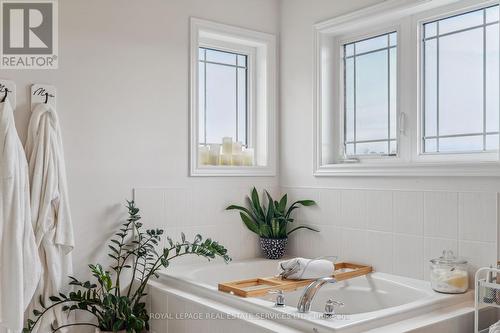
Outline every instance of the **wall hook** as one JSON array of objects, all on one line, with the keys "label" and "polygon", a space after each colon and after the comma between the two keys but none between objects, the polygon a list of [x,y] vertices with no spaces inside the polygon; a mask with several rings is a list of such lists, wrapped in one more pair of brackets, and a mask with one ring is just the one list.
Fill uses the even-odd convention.
[{"label": "wall hook", "polygon": [[48,93],[49,92],[45,93],[45,99],[44,104],[47,104],[48,102],[49,97],[55,97],[54,95],[50,94]]},{"label": "wall hook", "polygon": [[5,86],[4,91],[5,93],[3,99],[2,97],[1,103],[4,103],[6,100],[9,92],[12,92],[6,87]]}]

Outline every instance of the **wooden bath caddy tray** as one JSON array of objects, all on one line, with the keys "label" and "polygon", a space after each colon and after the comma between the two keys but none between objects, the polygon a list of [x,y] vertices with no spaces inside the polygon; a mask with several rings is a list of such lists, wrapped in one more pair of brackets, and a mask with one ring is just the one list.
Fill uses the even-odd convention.
[{"label": "wooden bath caddy tray", "polygon": [[[243,297],[258,297],[268,294],[269,291],[278,289],[285,291],[292,291],[310,284],[315,279],[299,280],[289,280],[278,277],[266,277],[264,278],[257,278],[220,283],[219,283],[218,288],[219,290],[237,295]],[[372,267],[368,266],[349,263],[336,263],[333,277],[338,281],[346,280],[352,278],[368,274],[368,273],[372,272]]]}]

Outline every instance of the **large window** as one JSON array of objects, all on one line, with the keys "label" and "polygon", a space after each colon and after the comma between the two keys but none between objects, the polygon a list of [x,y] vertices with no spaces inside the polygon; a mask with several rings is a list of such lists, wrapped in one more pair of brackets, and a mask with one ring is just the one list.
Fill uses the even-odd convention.
[{"label": "large window", "polygon": [[499,142],[499,15],[498,6],[493,6],[423,24],[423,95],[424,100],[423,125],[423,152],[428,153],[466,153],[497,150]]},{"label": "large window", "polygon": [[223,138],[231,138],[241,145],[247,146],[248,140],[248,108],[247,103],[248,99],[247,76],[248,55],[200,47],[199,52],[199,108],[200,112],[199,123],[199,142],[204,145],[215,144],[221,144]]},{"label": "large window", "polygon": [[383,155],[395,155],[397,151],[396,121],[397,117],[397,33],[393,32],[349,43],[343,45],[344,73],[344,144],[346,156]]},{"label": "large window", "polygon": [[465,1],[386,1],[366,9],[315,24],[314,47],[314,176],[358,175],[363,176],[500,176],[500,102],[499,4],[492,0],[469,0]]}]

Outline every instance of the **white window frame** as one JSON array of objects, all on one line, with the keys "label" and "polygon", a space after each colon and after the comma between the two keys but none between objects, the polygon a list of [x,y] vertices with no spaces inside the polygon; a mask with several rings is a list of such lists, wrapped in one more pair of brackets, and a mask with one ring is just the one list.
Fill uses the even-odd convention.
[{"label": "white window frame", "polygon": [[[500,164],[497,152],[466,154],[443,154],[439,155],[421,154],[421,118],[422,104],[420,98],[421,94],[421,53],[421,40],[420,35],[422,24],[430,20],[497,4],[499,1],[481,0],[441,0],[409,2],[405,0],[389,0],[377,5],[319,23],[314,25],[315,46],[314,61],[314,165],[313,175],[319,176],[500,176]],[[372,36],[392,30],[398,31],[398,83],[397,87],[398,105],[398,156],[383,156],[353,160],[343,160],[339,144],[339,138],[343,138],[343,111],[338,107],[343,104],[343,80],[339,80],[339,73],[343,73],[342,62],[339,58],[339,45],[355,36]]]},{"label": "white window frame", "polygon": [[[276,176],[276,142],[277,138],[276,123],[276,92],[276,40],[274,35],[241,28],[191,17],[190,25],[190,176]],[[255,150],[255,166],[248,166],[198,165],[199,128],[198,91],[199,90],[198,77],[199,47],[203,47],[243,54],[247,55],[248,100],[247,104],[248,120],[247,128],[249,145]]]}]

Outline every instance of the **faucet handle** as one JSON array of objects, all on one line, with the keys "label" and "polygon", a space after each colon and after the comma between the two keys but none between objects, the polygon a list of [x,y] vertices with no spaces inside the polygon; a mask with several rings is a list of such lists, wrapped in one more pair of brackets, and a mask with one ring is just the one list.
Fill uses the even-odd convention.
[{"label": "faucet handle", "polygon": [[333,317],[336,313],[335,312],[335,308],[338,307],[342,307],[345,305],[344,303],[339,301],[335,301],[331,299],[330,299],[326,302],[325,307],[325,308],[323,316],[325,318],[329,318]]},{"label": "faucet handle", "polygon": [[275,306],[277,307],[281,307],[285,306],[285,297],[283,293],[283,290],[277,289],[272,289],[274,290],[270,290],[266,293],[271,294],[276,294]]}]

